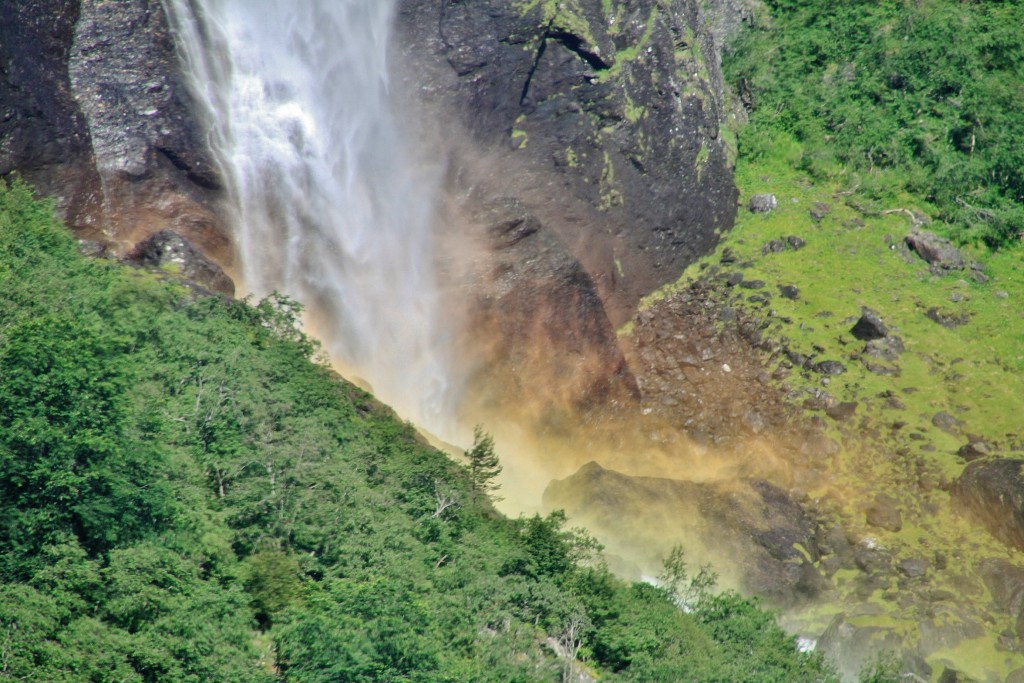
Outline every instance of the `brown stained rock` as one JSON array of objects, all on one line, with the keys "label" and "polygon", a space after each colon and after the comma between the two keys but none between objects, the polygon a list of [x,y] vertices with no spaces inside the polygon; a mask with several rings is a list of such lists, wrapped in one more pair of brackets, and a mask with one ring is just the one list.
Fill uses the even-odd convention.
[{"label": "brown stained rock", "polygon": [[891,497],[884,495],[879,495],[875,500],[867,509],[865,515],[866,522],[870,526],[887,530],[893,532],[899,532],[902,528],[902,515],[897,506],[897,502]]},{"label": "brown stained rock", "polygon": [[[471,394],[465,404],[510,413],[556,428],[560,416],[572,416],[591,409],[635,408],[638,397],[637,385],[618,346],[617,339],[592,280],[558,237],[515,200],[485,204],[468,217],[471,228],[485,244],[484,252],[458,283],[468,299],[466,333],[459,344],[463,359],[472,370],[469,385]],[[656,329],[644,338],[653,344],[659,335]],[[543,395],[543,402],[531,400]]]}]

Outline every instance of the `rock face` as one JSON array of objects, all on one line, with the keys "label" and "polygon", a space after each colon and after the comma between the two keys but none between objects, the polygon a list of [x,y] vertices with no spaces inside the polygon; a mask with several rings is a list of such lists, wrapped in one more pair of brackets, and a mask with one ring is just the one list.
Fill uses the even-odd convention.
[{"label": "rock face", "polygon": [[177,58],[160,0],[130,0],[114,3],[98,0],[44,1],[31,3],[4,3],[0,8],[0,155],[0,176],[16,171],[35,185],[41,193],[55,195],[64,218],[82,236],[112,243],[122,252],[160,227],[169,226],[223,264],[231,259],[230,242],[214,210],[220,186],[179,74]]},{"label": "rock face", "polygon": [[452,123],[441,135],[468,137],[475,148],[489,155],[496,177],[492,191],[516,198],[563,239],[597,285],[615,325],[622,323],[640,296],[677,277],[684,267],[717,243],[715,231],[730,227],[735,215],[737,193],[733,181],[719,60],[721,36],[743,16],[742,3],[657,2],[653,0],[578,0],[560,3],[512,3],[502,0],[439,3],[428,0],[401,0],[398,28],[409,75],[422,100]]},{"label": "rock face", "polygon": [[518,412],[524,417],[539,422],[546,431],[559,429],[559,419],[595,408],[634,406],[639,396],[636,382],[628,368],[593,282],[560,239],[518,201],[509,199],[479,207],[470,218],[473,233],[482,234],[485,245],[462,280],[460,299],[469,302],[463,355],[473,358],[474,373],[469,382],[472,394],[465,402],[485,411]]},{"label": "rock face", "polygon": [[657,562],[677,543],[682,545],[692,565],[706,556],[729,558],[744,588],[780,604],[793,604],[818,595],[825,582],[813,564],[819,558],[815,538],[817,527],[813,517],[782,490],[760,479],[719,484],[701,483],[653,477],[633,477],[589,463],[568,478],[552,482],[544,493],[544,506],[549,509],[564,509],[575,522],[582,522],[613,549],[627,551],[631,556]]},{"label": "rock face", "polygon": [[0,175],[7,176],[14,170],[35,184],[42,193],[58,197],[60,207],[71,223],[84,227],[98,223],[100,212],[100,181],[92,163],[91,143],[86,125],[72,94],[67,67],[79,12],[79,3],[62,0],[41,0],[33,3],[15,2],[0,3]]},{"label": "rock face", "polygon": [[1024,550],[1024,475],[1021,470],[1024,460],[1008,458],[993,458],[970,462],[956,481],[951,491],[955,504],[964,512],[987,527],[991,533],[1008,546]]}]

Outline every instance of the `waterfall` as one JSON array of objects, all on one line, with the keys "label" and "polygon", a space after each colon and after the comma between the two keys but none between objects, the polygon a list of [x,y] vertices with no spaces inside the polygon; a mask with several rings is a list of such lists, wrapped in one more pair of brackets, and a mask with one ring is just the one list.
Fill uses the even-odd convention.
[{"label": "waterfall", "polygon": [[439,182],[416,158],[412,138],[399,124],[389,87],[388,42],[395,0],[164,0],[193,96],[205,110],[210,142],[227,182],[243,290],[259,297],[277,289],[307,305],[307,322],[342,369],[368,381],[376,394],[407,418],[441,435],[451,432],[445,416],[453,414],[451,373],[439,313],[440,308],[430,233]]}]

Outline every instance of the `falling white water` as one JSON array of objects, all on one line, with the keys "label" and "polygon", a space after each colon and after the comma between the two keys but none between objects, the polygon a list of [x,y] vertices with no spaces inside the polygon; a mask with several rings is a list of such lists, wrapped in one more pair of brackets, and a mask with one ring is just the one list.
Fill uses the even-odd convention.
[{"label": "falling white water", "polygon": [[443,436],[451,432],[445,417],[452,414],[449,364],[446,359],[432,253],[431,224],[438,184],[415,158],[408,137],[398,124],[389,92],[387,47],[394,0],[164,0],[194,94],[206,110],[212,147],[227,179],[236,226],[235,238],[244,288],[259,297],[278,289],[307,305],[312,325],[337,363],[371,383],[376,394],[406,417]]}]

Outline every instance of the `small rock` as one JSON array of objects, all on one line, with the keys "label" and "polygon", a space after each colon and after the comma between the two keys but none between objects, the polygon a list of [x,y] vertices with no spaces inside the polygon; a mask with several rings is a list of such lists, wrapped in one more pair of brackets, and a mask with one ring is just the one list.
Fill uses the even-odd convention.
[{"label": "small rock", "polygon": [[925,575],[928,568],[928,561],[920,558],[908,558],[898,562],[896,566],[898,571],[909,578],[919,578]]},{"label": "small rock", "polygon": [[831,213],[831,206],[822,202],[814,202],[809,212],[811,217],[815,222],[819,222],[826,216]]},{"label": "small rock", "polygon": [[970,275],[971,279],[980,284],[986,284],[991,280],[987,275],[980,271],[973,271]]},{"label": "small rock", "polygon": [[924,314],[932,321],[948,329],[954,329],[969,322],[969,316],[964,313],[946,313],[933,306]]},{"label": "small rock", "polygon": [[957,454],[969,462],[978,459],[988,457],[993,454],[993,452],[990,445],[983,441],[972,441],[960,447]]},{"label": "small rock", "polygon": [[837,421],[846,421],[852,418],[857,410],[858,404],[855,400],[851,402],[841,402],[826,408],[826,414],[831,418]]},{"label": "small rock", "polygon": [[731,287],[739,285],[743,280],[743,274],[740,272],[731,272],[726,277],[726,284]]},{"label": "small rock", "polygon": [[806,246],[806,241],[798,236],[792,235],[785,238],[788,244],[794,251],[799,250]]},{"label": "small rock", "polygon": [[744,280],[739,283],[739,286],[744,289],[761,289],[765,286],[765,282],[762,280]]},{"label": "small rock", "polygon": [[1001,299],[1006,299],[1009,297],[1009,293],[1003,290],[999,290],[994,293],[994,297]]},{"label": "small rock", "polygon": [[765,255],[772,253],[782,253],[786,248],[786,244],[781,240],[772,240],[762,245],[762,254]]},{"label": "small rock", "polygon": [[721,367],[722,371],[726,373],[731,373],[732,371],[731,367],[727,364],[723,364]]},{"label": "small rock", "polygon": [[960,429],[960,422],[957,418],[946,412],[937,412],[932,418],[931,423],[936,427],[947,433],[955,435],[959,433]]},{"label": "small rock", "polygon": [[899,532],[902,528],[902,516],[896,505],[896,501],[890,497],[885,495],[879,495],[871,506],[866,510],[866,521],[868,525],[894,532]]},{"label": "small rock", "polygon": [[784,298],[791,300],[797,300],[799,297],[799,291],[797,287],[792,285],[780,285],[779,288],[780,295]]},{"label": "small rock", "polygon": [[832,376],[843,374],[846,370],[846,367],[841,362],[832,360],[827,360],[816,363],[812,368],[812,369],[820,374]]},{"label": "small rock", "polygon": [[867,307],[863,307],[861,316],[850,331],[853,336],[863,341],[868,341],[885,338],[888,334],[888,330],[882,321],[878,313]]},{"label": "small rock", "polygon": [[773,210],[777,207],[777,199],[775,195],[771,194],[756,194],[751,197],[748,206],[750,212],[757,213],[767,213]]},{"label": "small rock", "polygon": [[905,237],[905,243],[926,262],[943,270],[950,270],[954,269],[961,270],[966,266],[962,253],[948,240],[928,231],[915,231]]}]

